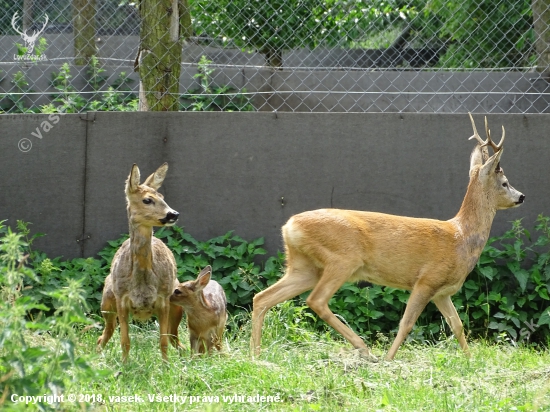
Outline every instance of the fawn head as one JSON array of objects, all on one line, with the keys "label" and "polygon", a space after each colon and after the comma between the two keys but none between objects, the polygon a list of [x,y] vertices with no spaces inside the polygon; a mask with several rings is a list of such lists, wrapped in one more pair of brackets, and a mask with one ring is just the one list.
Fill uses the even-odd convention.
[{"label": "fawn head", "polygon": [[176,305],[185,307],[186,306],[193,306],[197,302],[202,301],[200,298],[202,290],[207,286],[210,281],[212,269],[211,266],[206,266],[199,274],[196,280],[180,283],[174,291],[170,298],[170,302]]},{"label": "fawn head", "polygon": [[[475,138],[479,143],[474,149],[471,155],[470,162],[470,178],[476,180],[483,187],[485,192],[497,209],[504,209],[517,207],[524,202],[525,196],[510,185],[500,165],[500,159],[503,151],[502,147],[505,135],[504,127],[502,127],[502,137],[498,146],[491,140],[490,131],[487,124],[487,119],[485,116],[485,128],[487,139],[483,141],[477,131],[472,115],[470,114],[474,135],[469,138]],[[494,150],[494,154],[489,158],[488,145]]]},{"label": "fawn head", "polygon": [[125,187],[127,199],[127,204],[128,216],[131,223],[150,227],[157,226],[172,226],[178,219],[179,213],[169,207],[165,201],[162,194],[157,191],[164,181],[168,167],[168,163],[164,163],[140,185],[140,171],[136,164],[133,165]]}]

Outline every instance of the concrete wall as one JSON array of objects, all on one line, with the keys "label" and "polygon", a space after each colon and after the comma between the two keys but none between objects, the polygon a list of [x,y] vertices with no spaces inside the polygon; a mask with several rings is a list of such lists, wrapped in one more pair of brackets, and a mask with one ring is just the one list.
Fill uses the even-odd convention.
[{"label": "concrete wall", "polygon": [[[466,114],[282,113],[101,113],[63,115],[57,122],[46,115],[0,115],[0,180],[1,184],[0,217],[14,227],[16,219],[33,222],[32,231],[47,233],[35,244],[51,256],[91,256],[128,229],[123,186],[132,164],[137,163],[145,177],[166,160],[170,168],[162,189],[168,204],[181,213],[180,224],[194,237],[203,240],[232,231],[248,240],[264,236],[270,255],[281,249],[280,228],[291,215],[307,210],[328,207],[358,209],[441,219],[452,218],[459,208],[468,182],[469,155],[474,145],[468,138],[473,133]],[[525,226],[530,227],[539,213],[550,214],[550,208],[548,115],[489,115],[489,125],[498,137],[501,124],[506,127],[506,141],[502,164],[510,183],[526,195],[526,203],[519,208],[498,212],[493,225],[493,234],[499,234],[510,228],[510,221],[523,217]],[[483,116],[476,114],[478,128],[482,129]]]}]

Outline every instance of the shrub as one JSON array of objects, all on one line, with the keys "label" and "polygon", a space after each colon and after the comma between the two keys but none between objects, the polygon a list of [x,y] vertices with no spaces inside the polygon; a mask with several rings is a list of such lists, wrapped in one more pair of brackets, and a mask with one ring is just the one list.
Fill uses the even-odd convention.
[{"label": "shrub", "polygon": [[[512,228],[501,236],[489,240],[475,268],[457,294],[452,298],[467,331],[471,336],[501,340],[505,339],[513,343],[546,343],[550,338],[550,252],[548,248],[550,241],[549,217],[541,216],[537,219],[533,235],[522,226],[521,220],[513,222]],[[233,316],[250,312],[253,295],[276,282],[282,276],[284,255],[280,253],[262,262],[260,258],[265,254],[262,237],[249,242],[230,232],[203,242],[197,240],[178,226],[159,229],[154,235],[164,241],[174,253],[178,269],[178,280],[183,281],[193,279],[202,268],[209,264],[213,266],[213,278],[223,286],[228,298],[228,310]],[[330,308],[354,330],[369,340],[379,333],[395,333],[409,297],[408,291],[375,285],[364,287],[354,284],[345,284],[329,302]],[[57,258],[51,260],[41,253],[33,252],[33,266],[38,276],[38,281],[29,279],[27,284],[34,287],[23,292],[55,311],[57,303],[48,293],[58,289],[65,279],[82,277],[80,286],[85,292],[92,313],[98,314],[104,278],[108,275],[112,257],[126,236],[111,242],[98,254],[98,258],[74,259],[67,262]],[[423,341],[437,339],[441,333],[450,334],[436,306],[430,303],[422,313],[409,338]],[[320,330],[326,330],[327,325],[315,316],[303,316],[305,320]],[[306,292],[293,300],[298,308],[305,305]]]},{"label": "shrub", "polygon": [[[54,290],[42,292],[57,303],[57,307],[51,318],[29,318],[27,314],[37,311],[47,312],[51,310],[34,296],[23,296],[24,283],[28,281],[36,283],[38,279],[33,271],[25,265],[28,255],[29,243],[24,240],[25,234],[14,232],[4,226],[2,221],[0,227],[0,387],[0,410],[25,410],[29,407],[23,403],[11,403],[11,395],[26,396],[43,396],[33,407],[42,410],[52,410],[60,406],[60,398],[52,398],[53,394],[59,396],[75,381],[83,382],[95,380],[103,374],[89,366],[89,356],[80,356],[75,353],[76,325],[83,325],[91,323],[84,314],[86,306],[86,296],[78,280],[69,279]],[[44,394],[51,398],[43,399]]]}]

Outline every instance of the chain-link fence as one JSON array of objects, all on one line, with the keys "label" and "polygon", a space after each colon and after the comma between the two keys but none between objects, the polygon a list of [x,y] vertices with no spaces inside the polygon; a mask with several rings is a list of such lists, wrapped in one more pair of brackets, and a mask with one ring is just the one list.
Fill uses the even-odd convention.
[{"label": "chain-link fence", "polygon": [[5,113],[38,112],[78,112],[92,110],[225,110],[375,112],[459,112],[544,113],[550,111],[550,0],[467,0],[451,2],[444,0],[162,0],[60,0],[0,0],[4,12],[0,18],[0,108]]}]

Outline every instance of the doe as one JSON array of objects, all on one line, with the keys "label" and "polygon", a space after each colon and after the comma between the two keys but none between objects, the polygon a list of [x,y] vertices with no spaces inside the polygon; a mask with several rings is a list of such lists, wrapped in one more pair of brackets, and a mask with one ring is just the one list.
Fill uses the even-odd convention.
[{"label": "doe", "polygon": [[[487,138],[484,142],[477,133],[473,118],[470,113],[475,138],[478,142],[471,155],[468,188],[460,210],[455,217],[447,221],[397,216],[370,212],[333,209],[323,209],[305,212],[291,217],[282,229],[288,267],[283,278],[253,298],[251,349],[254,356],[260,354],[262,326],[266,312],[275,305],[309,290],[312,290],[306,302],[311,309],[365,355],[372,356],[362,339],[334,315],[328,307],[328,301],[345,282],[367,281],[376,284],[409,290],[411,293],[396,337],[386,357],[392,359],[428,302],[432,300],[446,319],[465,354],[470,355],[459,316],[451,300],[475,265],[488,239],[493,219],[497,210],[515,207],[523,203],[525,196],[510,185],[500,166],[505,131],[503,126],[501,142],[497,145],[491,140],[486,118],[485,125]],[[490,158],[486,146],[492,146],[494,153]]]},{"label": "doe", "polygon": [[178,336],[178,327],[183,315],[182,307],[170,304],[170,296],[178,283],[176,265],[173,254],[164,243],[153,235],[153,226],[173,226],[179,217],[179,213],[170,208],[163,199],[163,195],[157,191],[165,179],[168,166],[165,162],[141,184],[139,168],[134,164],[125,185],[130,238],[123,243],[114,256],[111,266],[111,270],[105,281],[101,305],[101,309],[105,322],[105,329],[97,341],[98,347],[103,348],[109,341],[116,327],[117,316],[120,324],[120,335],[123,361],[127,361],[130,345],[128,325],[130,315],[139,320],[147,320],[154,314],[158,319],[160,327],[160,347],[163,359],[167,361],[167,350],[169,338],[173,346],[180,347]]}]

